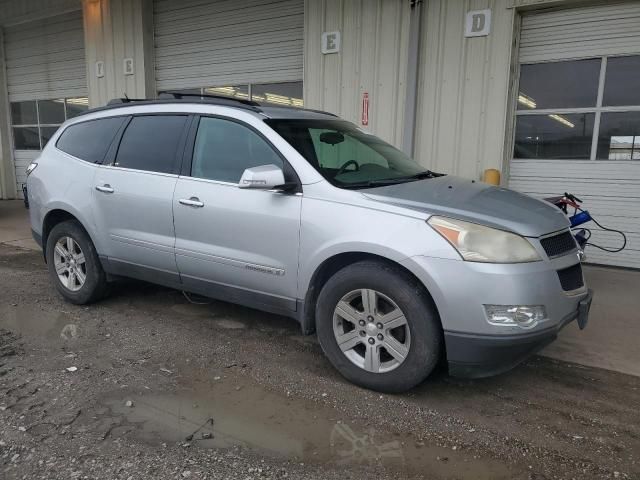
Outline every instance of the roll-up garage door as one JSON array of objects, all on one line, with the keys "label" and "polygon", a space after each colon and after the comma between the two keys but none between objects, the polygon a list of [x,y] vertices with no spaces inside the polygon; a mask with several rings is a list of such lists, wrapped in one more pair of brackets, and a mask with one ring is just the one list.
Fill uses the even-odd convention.
[{"label": "roll-up garage door", "polygon": [[[524,15],[522,19],[519,58],[519,77],[513,158],[509,170],[509,187],[540,197],[572,192],[584,201],[584,205],[601,224],[624,231],[628,239],[627,249],[619,253],[611,253],[587,246],[588,261],[592,263],[640,268],[640,88],[640,1],[578,8],[550,10]],[[592,242],[610,250],[622,245],[620,236],[591,223],[586,226],[592,230]]]},{"label": "roll-up garage door", "polygon": [[62,122],[87,108],[87,86],[82,12],[78,11],[27,23],[4,27],[4,39],[8,96],[10,103],[13,144],[13,156],[19,195],[26,176],[25,170],[29,163],[38,156],[39,152]]},{"label": "roll-up garage door", "polygon": [[171,0],[155,0],[154,6],[155,59],[157,87],[159,91],[166,90],[267,83],[301,81],[303,77],[303,42],[304,0],[222,0],[218,1],[190,0],[178,2]]}]

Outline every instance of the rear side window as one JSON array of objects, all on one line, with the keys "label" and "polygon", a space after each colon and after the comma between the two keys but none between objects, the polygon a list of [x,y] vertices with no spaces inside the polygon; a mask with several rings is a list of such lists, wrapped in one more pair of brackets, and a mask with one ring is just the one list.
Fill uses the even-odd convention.
[{"label": "rear side window", "polygon": [[56,143],[57,148],[69,154],[86,161],[96,163],[102,162],[112,141],[116,135],[118,130],[127,118],[125,117],[113,117],[84,122],[72,125],[66,128]]},{"label": "rear side window", "polygon": [[123,135],[119,146],[114,165],[118,167],[164,173],[178,173],[178,162],[177,151],[186,121],[188,117],[183,115],[152,115],[150,116],[137,116],[132,118]]}]

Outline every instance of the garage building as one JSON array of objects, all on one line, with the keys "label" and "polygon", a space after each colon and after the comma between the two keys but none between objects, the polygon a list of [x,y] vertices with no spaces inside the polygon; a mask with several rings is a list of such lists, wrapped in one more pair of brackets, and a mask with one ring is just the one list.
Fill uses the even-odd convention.
[{"label": "garage building", "polygon": [[[343,116],[412,154],[424,167],[481,180],[485,168],[499,169],[503,185],[540,197],[573,192],[602,223],[627,232],[628,248],[617,255],[590,249],[588,258],[594,263],[640,268],[640,88],[640,1],[478,0],[165,0],[0,0],[0,198],[20,198],[26,168],[61,123],[92,106],[101,106],[113,97],[148,98],[168,90],[223,94],[275,104],[324,109]],[[595,228],[594,241],[612,249],[620,243],[616,234]]]}]

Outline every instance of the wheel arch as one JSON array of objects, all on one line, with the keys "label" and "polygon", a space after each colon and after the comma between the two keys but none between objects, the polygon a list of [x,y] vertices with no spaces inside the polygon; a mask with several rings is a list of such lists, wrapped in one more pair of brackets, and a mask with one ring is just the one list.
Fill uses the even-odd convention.
[{"label": "wheel arch", "polygon": [[62,207],[57,207],[48,211],[43,218],[42,229],[42,246],[45,263],[47,260],[47,250],[46,252],[48,238],[49,234],[55,226],[63,222],[72,220],[77,222],[87,234],[95,246],[96,244],[93,237],[81,219],[77,215]]},{"label": "wheel arch", "polygon": [[318,265],[311,276],[302,305],[300,309],[300,316],[299,320],[304,334],[312,334],[315,330],[315,308],[319,292],[332,275],[349,265],[365,260],[372,260],[391,265],[409,276],[418,283],[431,300],[433,304],[440,323],[441,323],[438,306],[433,296],[425,284],[420,279],[417,275],[404,265],[395,260],[381,255],[363,251],[351,251],[336,254],[327,258]]}]

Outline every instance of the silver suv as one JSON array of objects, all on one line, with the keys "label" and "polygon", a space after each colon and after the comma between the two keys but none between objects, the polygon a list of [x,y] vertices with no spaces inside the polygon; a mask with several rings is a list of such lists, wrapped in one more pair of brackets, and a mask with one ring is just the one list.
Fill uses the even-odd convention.
[{"label": "silver suv", "polygon": [[583,280],[580,257],[566,217],[554,206],[521,194],[470,180],[429,172],[388,143],[329,113],[298,109],[262,106],[248,101],[175,95],[155,101],[123,101],[90,111],[65,123],[51,139],[36,162],[30,164],[27,184],[33,236],[42,246],[52,281],[67,301],[83,305],[105,296],[109,282],[121,277],[131,277],[291,317],[298,321],[306,334],[316,331],[322,348],[335,368],[350,381],[371,389],[392,392],[409,389],[427,377],[441,359],[446,359],[451,375],[478,377],[504,372],[554,339],[563,326],[576,319],[584,327],[592,297]]}]

